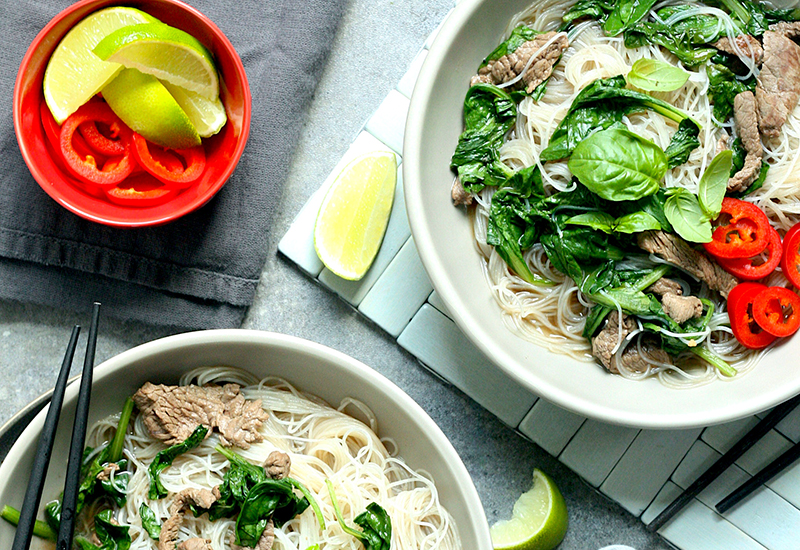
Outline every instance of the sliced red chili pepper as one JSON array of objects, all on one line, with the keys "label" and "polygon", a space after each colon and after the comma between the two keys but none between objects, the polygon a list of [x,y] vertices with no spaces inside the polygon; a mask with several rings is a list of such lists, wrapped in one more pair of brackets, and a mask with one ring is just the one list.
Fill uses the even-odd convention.
[{"label": "sliced red chili pepper", "polygon": [[[60,149],[63,157],[70,171],[80,180],[101,186],[113,186],[126,178],[132,171],[135,164],[131,151],[130,131],[104,102],[94,101],[82,105],[78,110],[65,120],[61,127],[60,138]],[[124,154],[106,159],[94,152],[81,151],[79,135],[77,132],[79,125],[87,121],[98,121],[110,125],[118,123],[122,142],[126,144]]]},{"label": "sliced red chili pepper", "polygon": [[202,145],[188,149],[169,149],[150,142],[139,134],[133,133],[133,149],[136,160],[147,172],[171,188],[182,189],[190,186],[197,181],[205,170],[206,160],[205,152]]},{"label": "sliced red chili pepper", "polygon": [[155,206],[163,203],[172,198],[177,192],[168,188],[162,183],[156,180],[148,174],[143,173],[138,176],[134,175],[112,188],[106,189],[106,193],[108,200],[116,204],[135,207],[146,207]]},{"label": "sliced red chili pepper", "polygon": [[763,290],[753,299],[753,317],[760,327],[768,333],[778,337],[788,336],[796,332],[800,326],[800,295],[784,287],[770,287]]},{"label": "sliced red chili pepper", "polygon": [[720,216],[716,219],[719,223],[712,233],[712,241],[703,244],[706,251],[716,257],[721,258],[747,258],[756,256],[764,250],[768,244],[770,235],[769,231],[770,227],[766,214],[758,207],[751,203],[730,197],[726,197],[723,201]]},{"label": "sliced red chili pepper", "polygon": [[784,275],[796,288],[800,288],[800,222],[789,230],[784,238],[783,245],[783,257],[781,263],[782,271]]},{"label": "sliced red chili pepper", "polygon": [[763,290],[767,289],[766,285],[755,283],[745,282],[737,285],[729,292],[727,303],[731,327],[736,338],[742,345],[750,349],[762,349],[774,341],[776,337],[762,329],[753,316],[753,301]]},{"label": "sliced red chili pepper", "polygon": [[86,141],[87,145],[95,152],[108,156],[116,156],[125,154],[125,145],[122,141],[119,125],[115,123],[99,126],[97,121],[86,121],[77,126],[80,133]]},{"label": "sliced red chili pepper", "polygon": [[751,281],[762,279],[773,272],[780,262],[782,257],[782,245],[780,236],[776,230],[770,227],[770,239],[766,249],[756,256],[748,258],[717,258],[717,262],[727,271],[732,274],[741,279]]}]

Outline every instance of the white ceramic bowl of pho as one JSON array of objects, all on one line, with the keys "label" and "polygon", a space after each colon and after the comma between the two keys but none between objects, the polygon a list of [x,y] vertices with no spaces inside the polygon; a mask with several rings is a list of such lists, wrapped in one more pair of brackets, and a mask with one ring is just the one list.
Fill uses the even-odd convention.
[{"label": "white ceramic bowl of pho", "polygon": [[[251,442],[249,448],[228,447],[251,463],[260,464],[272,450],[285,451],[292,460],[288,476],[302,482],[318,500],[327,526],[324,535],[311,507],[274,532],[282,548],[306,548],[316,544],[358,548],[360,543],[337,526],[325,480],[330,480],[348,526],[361,530],[352,520],[372,501],[389,513],[394,538],[415,530],[428,540],[424,548],[442,547],[457,531],[463,548],[492,549],[488,527],[479,496],[461,460],[445,436],[423,409],[391,382],[357,360],[321,345],[286,335],[247,330],[219,330],[181,334],[144,344],[110,359],[95,368],[87,444],[92,445],[93,424],[106,418],[112,434],[124,402],[146,383],[173,385],[189,375],[196,384],[238,382],[240,394],[250,401],[261,398],[266,418],[258,428],[264,440]],[[159,476],[169,495],[159,501],[145,501],[163,525],[175,495],[187,487],[211,489],[230,466],[214,446],[220,443],[218,426],[199,446],[179,457]],[[0,503],[20,509],[46,407],[26,428],[0,467]],[[61,492],[78,387],[76,382],[67,388],[59,429],[43,494],[42,506]],[[123,456],[137,455],[143,469],[128,482],[128,510],[147,490],[149,479],[146,470],[155,450],[167,448],[166,442],[149,442],[151,453],[145,457],[131,440],[148,434],[141,417],[131,422]],[[197,527],[208,515],[193,520],[191,512],[183,520],[178,542],[193,535],[212,540],[213,548],[225,548],[235,527],[235,518],[222,518],[222,529],[208,525]],[[114,518],[129,526],[133,539],[149,543],[141,548],[158,548],[158,541],[149,539],[137,514],[114,507]],[[8,523],[0,520],[0,547],[10,548],[16,530]],[[333,409],[288,392],[283,380],[304,394],[316,395]],[[226,366],[241,370],[197,371],[208,366]],[[34,537],[34,548],[49,548],[53,544]],[[439,525],[442,531],[434,531],[414,521]],[[372,411],[374,424],[370,429],[370,417],[360,403]],[[134,481],[143,475],[143,486]]]},{"label": "white ceramic bowl of pho", "polygon": [[[533,322],[522,331],[500,305],[500,294],[525,302],[527,287],[521,293],[493,275],[491,282],[487,273],[495,269],[476,245],[474,221],[476,206],[454,206],[450,191],[456,174],[450,167],[451,159],[465,125],[464,101],[470,82],[485,58],[507,37],[513,16],[531,6],[531,0],[464,0],[458,4],[439,30],[424,60],[411,101],[405,132],[403,167],[406,207],[415,244],[432,283],[458,327],[486,357],[520,385],[559,406],[581,415],[605,422],[642,428],[665,429],[693,428],[726,422],[765,410],[800,392],[800,371],[797,367],[797,336],[777,344],[731,379],[715,375],[692,387],[674,388],[654,375],[638,381],[610,373],[591,357],[591,346],[579,338],[586,307],[577,302],[574,290],[565,307],[556,305],[561,317],[573,317],[573,335],[568,339]],[[578,69],[584,79],[614,76],[616,70],[603,60],[587,58]],[[549,111],[556,125],[566,114],[567,107]],[[669,137],[675,130],[674,126],[666,126]],[[573,356],[565,352],[567,346],[573,347]],[[680,385],[681,375],[670,377]],[[524,330],[538,334],[533,340]],[[543,342],[539,330],[548,335]],[[548,30],[558,24],[552,19]],[[551,0],[532,4],[539,7]],[[561,2],[562,8],[571,2]]]}]

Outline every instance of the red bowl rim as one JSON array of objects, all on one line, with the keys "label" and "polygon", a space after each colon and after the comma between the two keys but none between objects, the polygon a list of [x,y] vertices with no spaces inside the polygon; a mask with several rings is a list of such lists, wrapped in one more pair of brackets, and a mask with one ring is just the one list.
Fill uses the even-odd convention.
[{"label": "red bowl rim", "polygon": [[[252,97],[246,73],[240,57],[227,37],[214,22],[195,8],[179,0],[158,0],[158,2],[175,6],[188,12],[209,28],[212,34],[219,38],[221,47],[229,54],[234,66],[234,73],[241,75],[243,103],[241,131],[229,163],[224,172],[208,190],[196,200],[164,215],[138,220],[124,220],[87,211],[67,200],[52,186],[44,185],[41,181],[46,181],[28,148],[20,137],[22,126],[22,83],[25,71],[30,64],[38,46],[58,23],[71,14],[82,9],[88,5],[98,4],[97,9],[119,5],[128,5],[137,3],[112,0],[80,0],[57,14],[36,36],[31,43],[20,64],[15,82],[13,101],[13,117],[16,137],[22,155],[32,175],[42,189],[52,198],[66,209],[85,219],[106,225],[127,228],[161,225],[179,218],[201,207],[214,197],[231,176],[241,157],[249,137],[252,105]],[[129,211],[142,211],[145,209],[130,207]]]}]

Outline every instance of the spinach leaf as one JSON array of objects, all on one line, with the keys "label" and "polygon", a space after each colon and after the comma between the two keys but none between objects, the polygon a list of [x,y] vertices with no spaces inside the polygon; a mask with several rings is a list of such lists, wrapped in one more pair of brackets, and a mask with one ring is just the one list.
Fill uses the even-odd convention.
[{"label": "spinach leaf", "polygon": [[654,4],[656,0],[618,0],[614,8],[609,15],[603,26],[606,35],[611,36],[616,36],[634,25],[647,16]]},{"label": "spinach leaf", "polygon": [[771,9],[765,4],[756,0],[720,0],[722,4],[730,13],[741,21],[744,25],[745,32],[754,36],[760,36],[768,29],[770,24],[782,21],[793,21],[800,18],[800,11],[797,9]]},{"label": "spinach leaf", "polygon": [[643,323],[643,328],[651,332],[659,333],[661,340],[661,345],[662,349],[671,355],[675,356],[689,349],[693,349],[690,345],[679,338],[664,333],[665,328],[674,333],[685,333],[683,334],[705,331],[709,323],[714,312],[714,305],[711,301],[704,298],[700,298],[704,308],[705,313],[701,317],[688,319],[681,325],[677,323],[663,312],[663,308],[656,311],[653,316],[658,320],[658,323],[650,322]]},{"label": "spinach leaf", "polygon": [[[52,529],[48,523],[40,520],[34,520],[33,535],[42,538],[55,542],[57,538],[57,529]],[[0,518],[15,526],[19,524],[21,513],[20,511],[13,507],[8,505],[4,505],[0,510]]]},{"label": "spinach leaf", "polygon": [[660,8],[656,13],[659,19],[665,22],[673,16],[678,16],[677,20],[672,21],[669,26],[671,33],[677,36],[685,35],[691,44],[700,45],[713,43],[725,33],[725,29],[720,25],[717,17],[710,15],[699,13],[692,15],[680,17],[679,15],[688,11],[696,11],[696,6],[691,4],[680,4]]},{"label": "spinach leaf", "polygon": [[673,29],[661,23],[649,21],[645,21],[627,29],[624,33],[624,42],[627,48],[635,48],[650,44],[659,45],[672,53],[687,66],[696,66],[705,62],[713,56],[718,51],[714,48],[695,46],[685,33],[673,33]]},{"label": "spinach leaf", "polygon": [[265,479],[250,489],[244,502],[236,522],[236,544],[255,548],[270,518],[272,519],[276,526],[280,526],[302,512],[310,505],[306,497],[300,498],[294,494],[292,483],[285,479],[279,480]]},{"label": "spinach leaf", "polygon": [[456,170],[463,185],[468,192],[478,192],[486,186],[496,186],[504,182],[514,172],[500,160],[499,151],[505,136],[515,122],[517,113],[516,104],[507,92],[493,85],[480,83],[469,88],[464,103],[465,129],[461,135],[451,160],[451,168]]},{"label": "spinach leaf", "polygon": [[589,229],[581,228],[577,229],[566,229],[556,232],[543,235],[540,241],[546,252],[550,261],[556,269],[570,277],[575,281],[581,281],[583,277],[583,269],[581,265],[594,264],[602,260],[618,260],[624,258],[624,252],[610,241],[608,236]]},{"label": "spinach leaf", "polygon": [[481,67],[485,66],[491,61],[496,60],[517,50],[522,44],[535,38],[540,32],[523,24],[521,24],[514,29],[506,40],[496,47],[482,62]]},{"label": "spinach leaf", "polygon": [[621,76],[596,80],[586,87],[577,95],[564,118],[555,129],[546,148],[540,154],[541,161],[551,161],[569,157],[576,146],[596,131],[608,129],[616,125],[620,125],[624,115],[649,109],[679,123],[689,116],[670,104],[643,93],[627,89],[625,78]]},{"label": "spinach leaf", "polygon": [[159,476],[162,471],[171,465],[174,459],[178,456],[198,446],[204,439],[208,432],[208,428],[200,424],[185,441],[158,452],[148,468],[150,479],[150,487],[148,495],[150,499],[160,499],[166,497],[168,492],[161,483]]},{"label": "spinach leaf", "polygon": [[112,510],[104,510],[96,515],[94,519],[95,531],[100,542],[100,550],[128,550],[131,545],[131,539],[128,526],[116,525],[113,521]]},{"label": "spinach leaf", "polygon": [[74,545],[80,550],[99,550],[99,547],[88,540],[80,536],[76,536],[73,541]]},{"label": "spinach leaf", "polygon": [[151,539],[155,540],[159,540],[161,531],[161,527],[154,513],[145,503],[141,503],[138,511],[143,527],[147,532]]},{"label": "spinach leaf", "polygon": [[676,233],[689,242],[703,243],[711,241],[712,230],[710,222],[706,214],[701,207],[697,198],[694,194],[683,188],[670,188],[664,207],[665,213]]},{"label": "spinach leaf", "polygon": [[362,541],[367,550],[389,550],[391,543],[391,519],[387,512],[377,503],[369,503],[364,512],[354,518],[354,522],[362,528],[364,538]]},{"label": "spinach leaf", "polygon": [[616,0],[580,0],[572,5],[562,17],[563,24],[560,30],[568,29],[573,21],[583,18],[587,18],[593,20],[603,23],[614,8]]},{"label": "spinach leaf", "polygon": [[[267,479],[266,473],[263,467],[252,464],[234,452],[218,445],[214,448],[229,460],[230,468],[225,472],[222,482],[219,487],[220,496],[208,511],[211,522],[223,517],[235,517],[246,499],[250,489],[259,483]],[[197,516],[201,515],[205,510],[193,509],[193,513]]]},{"label": "spinach leaf", "polygon": [[757,82],[754,76],[746,80],[737,79],[735,74],[729,68],[719,64],[710,64],[706,69],[709,80],[708,96],[713,106],[713,113],[714,117],[718,122],[723,123],[729,119],[733,114],[733,105],[735,96],[745,91],[754,91]]},{"label": "spinach leaf", "polygon": [[698,187],[698,194],[699,204],[709,220],[716,219],[721,210],[721,206],[727,189],[727,185],[732,165],[732,151],[728,150],[724,150],[715,156],[702,175]]},{"label": "spinach leaf", "polygon": [[617,309],[602,305],[593,305],[589,311],[582,333],[582,337],[589,339],[593,338],[600,328],[602,323],[608,315],[608,314]]},{"label": "spinach leaf", "polygon": [[667,169],[667,158],[663,151],[654,143],[625,129],[617,128],[611,128],[594,133],[584,140],[575,148],[568,164],[569,170],[590,190],[606,200],[617,201],[636,200],[656,192]]},{"label": "spinach leaf", "polygon": [[674,168],[687,162],[692,151],[701,145],[698,139],[700,128],[692,119],[687,118],[679,123],[678,129],[672,137],[665,151],[669,169]]},{"label": "spinach leaf", "polygon": [[626,78],[628,83],[640,89],[648,91],[667,92],[678,90],[687,82],[689,75],[686,71],[674,65],[654,59],[642,58],[635,61],[631,69]]}]

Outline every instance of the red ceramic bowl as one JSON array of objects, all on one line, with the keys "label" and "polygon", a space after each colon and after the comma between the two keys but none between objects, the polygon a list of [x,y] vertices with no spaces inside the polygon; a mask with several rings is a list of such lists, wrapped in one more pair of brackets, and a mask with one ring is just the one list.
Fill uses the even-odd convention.
[{"label": "red ceramic bowl", "polygon": [[[109,0],[82,0],[58,14],[35,38],[23,58],[16,80],[13,106],[15,131],[23,157],[35,179],[48,195],[70,211],[88,220],[119,227],[139,227],[163,224],[176,219],[202,206],[214,196],[230,177],[242,154],[248,137],[251,117],[251,94],[243,65],[233,46],[217,26],[197,10],[177,0],[132,0],[128,2]],[[164,203],[148,207],[137,207],[115,204],[88,191],[62,167],[60,160],[54,154],[45,134],[40,109],[43,98],[43,77],[49,58],[60,41],[71,28],[90,13],[114,5],[131,6],[147,12],[165,23],[184,30],[198,39],[213,53],[220,76],[220,95],[227,112],[228,122],[219,134],[203,140],[207,158],[206,169],[199,182]],[[148,174],[137,178],[151,178]]]}]

